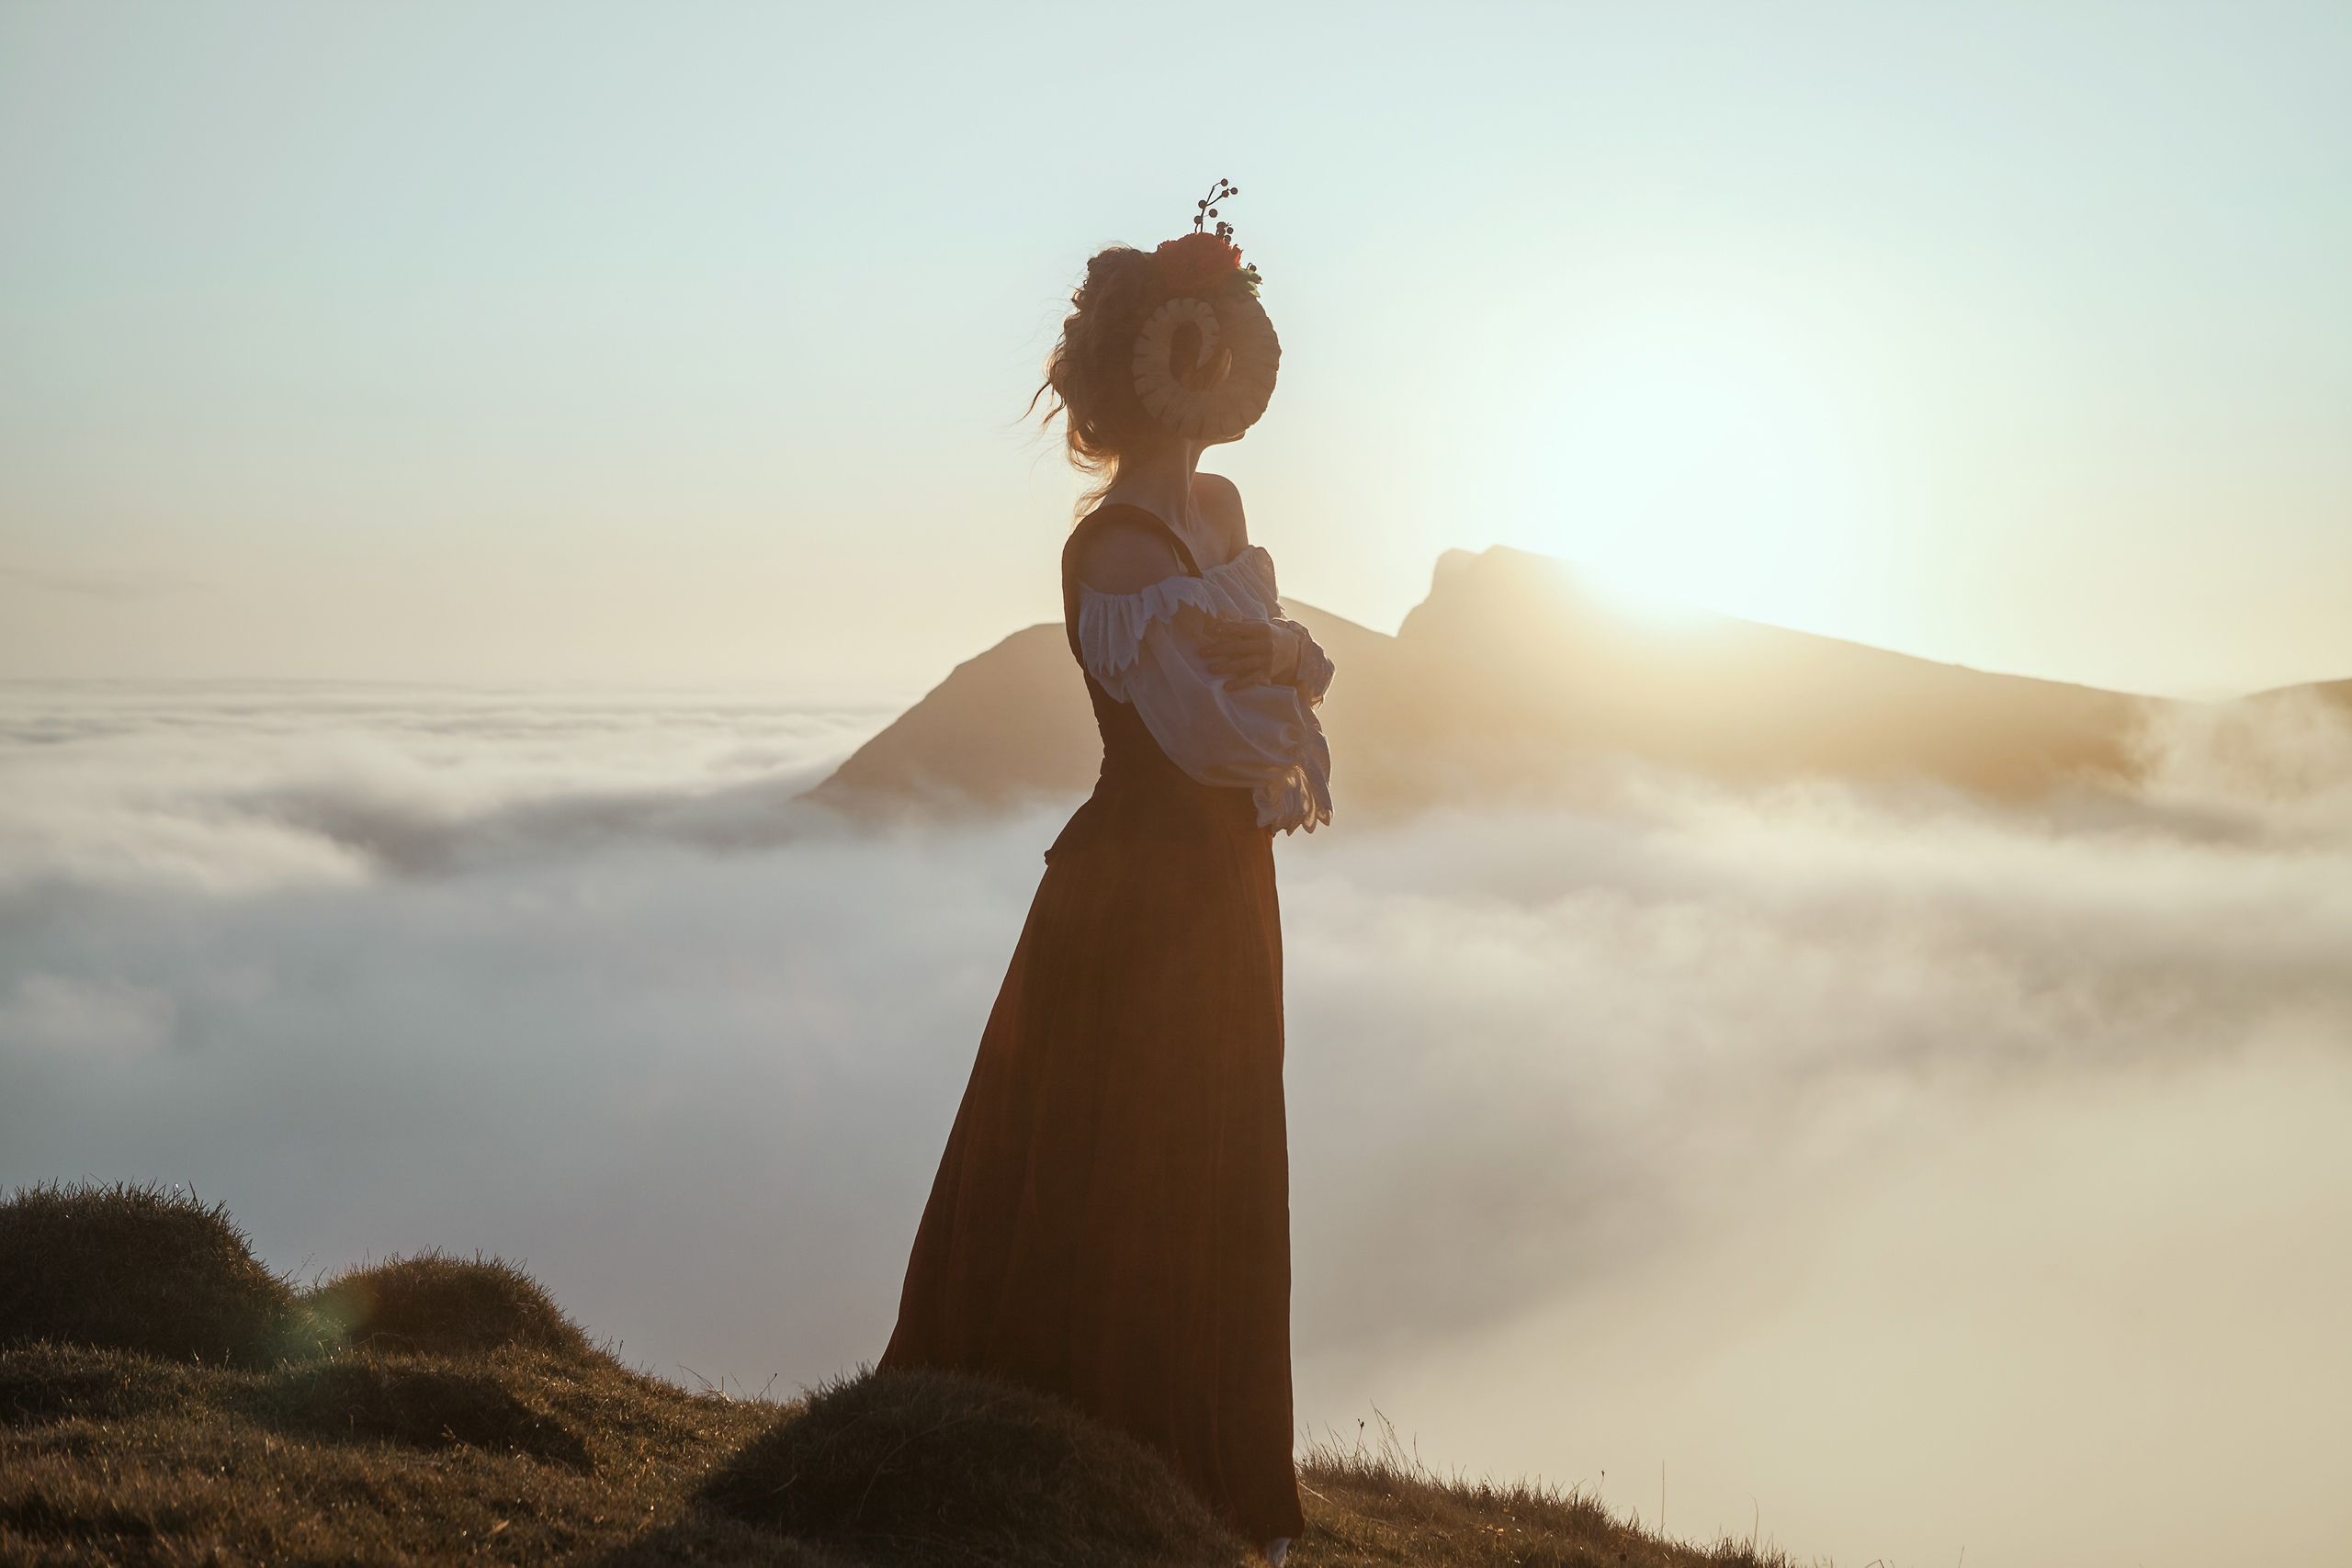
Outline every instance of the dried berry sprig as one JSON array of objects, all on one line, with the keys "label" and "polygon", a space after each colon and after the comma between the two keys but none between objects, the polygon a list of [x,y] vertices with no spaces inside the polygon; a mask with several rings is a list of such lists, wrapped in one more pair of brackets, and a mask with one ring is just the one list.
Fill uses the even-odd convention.
[{"label": "dried berry sprig", "polygon": [[[1196,202],[1195,232],[1202,231],[1206,220],[1218,216],[1217,203],[1228,197],[1240,194],[1238,188],[1221,176],[1209,195]],[[1215,231],[1218,237],[1230,241],[1233,231],[1229,223],[1219,221]]]}]

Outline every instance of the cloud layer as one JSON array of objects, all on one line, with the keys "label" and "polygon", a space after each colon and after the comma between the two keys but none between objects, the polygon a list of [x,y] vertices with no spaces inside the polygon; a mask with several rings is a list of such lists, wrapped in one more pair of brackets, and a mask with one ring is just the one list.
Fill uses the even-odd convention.
[{"label": "cloud layer", "polygon": [[[2311,1560],[2352,1524],[2333,1483],[2351,1461],[2352,1361],[2333,1310],[2352,1285],[2352,736],[2322,709],[2198,716],[2150,742],[2162,765],[2143,796],[2072,796],[2021,814],[1930,791],[1727,793],[1629,770],[1604,809],[1494,816],[1472,803],[1396,828],[1283,840],[1300,1420],[1349,1433],[1377,1404],[1440,1463],[1583,1483],[1652,1517],[1664,1461],[1670,1528],[1763,1531],[1804,1552],[2062,1563]],[[232,1205],[276,1263],[322,1268],[429,1245],[522,1257],[594,1330],[668,1375],[789,1388],[878,1353],[921,1199],[1059,811],[962,829],[854,835],[789,796],[888,715],[763,705],[740,697],[351,689],[14,687],[0,715],[0,1182],[82,1175],[188,1180]]]}]

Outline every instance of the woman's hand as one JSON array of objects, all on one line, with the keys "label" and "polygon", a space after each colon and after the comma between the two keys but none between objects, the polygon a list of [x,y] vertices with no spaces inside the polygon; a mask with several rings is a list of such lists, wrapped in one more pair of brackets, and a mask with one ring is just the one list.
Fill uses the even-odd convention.
[{"label": "woman's hand", "polygon": [[1295,680],[1301,647],[1299,637],[1286,627],[1267,621],[1216,619],[1204,641],[1205,661],[1211,671],[1223,677],[1227,689],[1259,683],[1286,683]]}]

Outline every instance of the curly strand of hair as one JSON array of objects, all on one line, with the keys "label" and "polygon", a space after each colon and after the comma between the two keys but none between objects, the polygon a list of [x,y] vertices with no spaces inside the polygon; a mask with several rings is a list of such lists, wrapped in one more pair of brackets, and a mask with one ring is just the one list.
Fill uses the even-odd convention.
[{"label": "curly strand of hair", "polygon": [[1067,457],[1074,468],[1094,479],[1080,497],[1072,522],[1091,511],[1115,482],[1122,457],[1159,434],[1134,389],[1131,358],[1134,342],[1145,320],[1167,297],[1153,254],[1121,243],[1103,248],[1088,261],[1085,280],[1072,295],[1073,309],[1064,321],[1059,339],[1046,359],[1044,381],[1030,399],[1023,419],[1050,395],[1041,427],[1062,416]]}]

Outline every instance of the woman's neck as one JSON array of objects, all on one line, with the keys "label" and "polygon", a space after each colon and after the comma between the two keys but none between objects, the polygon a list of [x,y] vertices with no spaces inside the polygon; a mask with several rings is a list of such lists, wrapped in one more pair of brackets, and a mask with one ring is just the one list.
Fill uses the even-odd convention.
[{"label": "woman's neck", "polygon": [[1164,447],[1156,447],[1123,457],[1114,482],[1102,497],[1103,503],[1125,503],[1151,512],[1178,530],[1199,556],[1201,546],[1214,539],[1216,531],[1206,513],[1195,501],[1193,488],[1198,461],[1207,444],[1184,439]]}]

